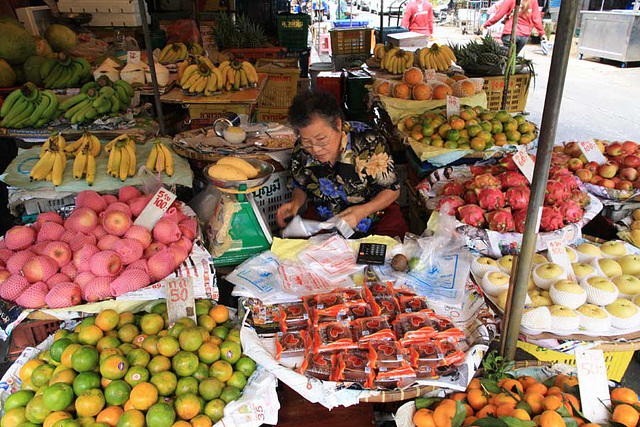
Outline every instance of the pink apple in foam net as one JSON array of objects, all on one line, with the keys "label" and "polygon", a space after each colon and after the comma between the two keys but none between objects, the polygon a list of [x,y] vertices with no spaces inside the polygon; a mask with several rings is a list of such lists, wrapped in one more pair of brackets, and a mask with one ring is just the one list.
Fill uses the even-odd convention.
[{"label": "pink apple in foam net", "polygon": [[25,278],[31,283],[42,281],[47,281],[51,276],[57,272],[58,266],[55,260],[47,256],[37,256],[27,261],[23,267],[22,271]]},{"label": "pink apple in foam net", "polygon": [[121,236],[125,234],[131,226],[132,222],[130,218],[124,213],[120,211],[111,211],[104,214],[103,221],[102,225],[107,232],[112,235]]},{"label": "pink apple in foam net", "polygon": [[146,250],[145,248],[144,255],[143,253],[144,258],[148,259],[155,254],[167,248],[165,244],[158,242],[152,242]]},{"label": "pink apple in foam net", "polygon": [[103,251],[94,255],[90,260],[91,272],[97,276],[115,276],[122,271],[123,265],[121,257],[115,251]]},{"label": "pink apple in foam net", "polygon": [[116,242],[120,240],[120,238],[116,236],[109,234],[107,234],[99,239],[97,243],[98,248],[101,250],[111,250]]},{"label": "pink apple in foam net", "polygon": [[7,278],[11,276],[11,272],[7,270],[0,270],[0,283],[4,282]]},{"label": "pink apple in foam net", "polygon": [[36,231],[32,227],[22,226],[15,226],[10,229],[6,232],[5,237],[6,244],[8,249],[16,251],[22,250],[27,248],[32,245],[36,238]]},{"label": "pink apple in foam net", "polygon": [[43,255],[46,247],[51,241],[46,240],[37,243],[31,247],[31,249],[34,253],[39,255]]},{"label": "pink apple in foam net", "polygon": [[92,210],[86,207],[81,207],[75,209],[70,216],[65,222],[65,228],[76,232],[89,233],[95,228],[98,223],[98,217],[96,213]]}]

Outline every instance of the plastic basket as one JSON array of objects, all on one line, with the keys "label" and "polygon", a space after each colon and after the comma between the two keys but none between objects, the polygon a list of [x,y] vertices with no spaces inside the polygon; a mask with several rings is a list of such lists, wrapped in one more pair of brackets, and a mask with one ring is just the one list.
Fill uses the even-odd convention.
[{"label": "plastic basket", "polygon": [[284,124],[288,123],[288,108],[275,108],[259,107],[257,113],[256,122],[274,122]]},{"label": "plastic basket", "polygon": [[289,201],[292,193],[287,186],[287,179],[289,175],[289,171],[280,171],[282,172],[273,173],[269,179],[258,191],[254,193],[254,197],[258,205],[264,214],[271,229],[274,230],[279,228],[276,219],[276,213],[278,208],[283,204]]},{"label": "plastic basket", "polygon": [[11,333],[11,343],[8,355],[9,360],[13,361],[17,359],[25,348],[30,347],[34,347],[47,338],[51,334],[55,333],[60,327],[61,321],[59,320],[42,320],[40,321],[34,321],[24,322],[17,325]]},{"label": "plastic basket", "polygon": [[268,78],[264,88],[258,100],[259,109],[268,108],[274,108],[285,109],[289,107],[296,94],[300,71],[297,65],[298,59],[292,59],[270,60],[264,59],[257,62],[256,67],[258,72],[267,74]]},{"label": "plastic basket", "polygon": [[395,26],[393,27],[383,27],[382,33],[379,28],[380,27],[375,27],[375,38],[378,43],[382,43],[386,44],[387,39],[387,35],[392,34],[408,32],[409,30],[403,27],[399,26]]},{"label": "plastic basket", "polygon": [[339,70],[351,68],[359,68],[358,63],[364,63],[368,59],[370,55],[331,55],[331,61],[335,70],[339,71]]},{"label": "plastic basket", "polygon": [[341,29],[333,28],[330,32],[332,54],[336,56],[345,55],[367,55],[368,58],[371,54],[372,46],[372,34],[373,30],[370,28],[346,29]]},{"label": "plastic basket", "polygon": [[[510,79],[506,105],[504,109],[508,112],[520,112],[524,111],[526,106],[530,81],[530,73],[523,74],[514,74]],[[502,100],[504,88],[504,76],[492,76],[483,78],[485,82],[483,88],[487,95],[487,109],[496,111],[502,110]]]},{"label": "plastic basket", "polygon": [[[607,378],[614,381],[620,381],[626,371],[635,351],[621,351],[619,352],[604,352],[605,364],[607,368]],[[520,341],[518,341],[517,346],[535,357],[541,361],[553,363],[564,363],[570,365],[575,366],[575,356],[559,352]]]},{"label": "plastic basket", "polygon": [[281,47],[272,47],[270,48],[258,48],[248,49],[241,48],[235,49],[231,49],[225,50],[235,56],[233,57],[242,58],[248,60],[256,60],[262,58],[280,58],[284,57],[287,48]]},{"label": "plastic basket", "polygon": [[336,28],[350,28],[363,27],[367,27],[369,23],[369,21],[350,20],[335,20],[337,21],[333,21],[333,27]]},{"label": "plastic basket", "polygon": [[301,13],[299,14],[281,14],[277,15],[277,32],[278,44],[282,47],[294,49],[306,48],[308,45],[308,29],[310,22],[310,15]]}]

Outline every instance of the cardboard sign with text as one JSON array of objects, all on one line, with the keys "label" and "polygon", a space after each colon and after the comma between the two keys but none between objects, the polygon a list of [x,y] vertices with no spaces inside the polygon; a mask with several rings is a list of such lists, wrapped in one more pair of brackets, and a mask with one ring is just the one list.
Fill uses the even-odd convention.
[{"label": "cardboard sign with text", "polygon": [[197,322],[195,307],[195,302],[193,286],[193,282],[191,277],[177,277],[169,279],[163,281],[165,285],[166,293],[166,299],[169,322],[173,323],[181,318],[188,317]]},{"label": "cardboard sign with text", "polygon": [[577,372],[582,410],[584,415],[591,423],[602,424],[608,424],[609,413],[605,404],[608,404],[610,397],[604,355],[602,350],[580,350],[578,348],[575,352]]},{"label": "cardboard sign with text", "polygon": [[139,51],[128,51],[127,54],[127,62],[129,63],[136,64],[140,64],[141,60],[140,58],[141,56],[141,52]]},{"label": "cardboard sign with text", "polygon": [[513,160],[516,165],[529,182],[532,184],[535,165],[533,161],[526,151],[520,147],[517,152],[513,156]]},{"label": "cardboard sign with text", "polygon": [[567,254],[564,244],[561,239],[556,239],[547,241],[548,254],[551,262],[559,265],[567,274],[570,280],[576,281],[572,266]]},{"label": "cardboard sign with text", "polygon": [[580,149],[585,156],[588,162],[594,161],[599,164],[603,164],[607,163],[607,159],[600,151],[597,145],[594,141],[580,141],[578,144]]},{"label": "cardboard sign with text", "polygon": [[146,206],[136,220],[135,219],[134,225],[138,225],[143,226],[150,230],[152,230],[156,223],[159,221],[175,200],[177,196],[161,186]]},{"label": "cardboard sign with text", "polygon": [[458,97],[447,95],[446,100],[446,112],[447,118],[449,118],[454,115],[459,115],[460,113],[460,100]]}]

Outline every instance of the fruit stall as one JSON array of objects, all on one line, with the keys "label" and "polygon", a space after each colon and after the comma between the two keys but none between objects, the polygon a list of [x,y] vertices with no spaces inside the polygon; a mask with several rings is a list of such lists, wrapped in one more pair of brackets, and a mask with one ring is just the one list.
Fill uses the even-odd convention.
[{"label": "fruit stall", "polygon": [[[377,44],[366,21],[319,22],[309,38],[313,16],[290,12],[288,2],[193,2],[193,9],[177,10],[143,1],[98,2],[59,0],[50,6],[0,7],[0,107],[1,173],[0,302],[0,426],[117,427],[302,425],[382,425],[385,421],[408,427],[570,427],[602,425],[637,427],[640,415],[637,391],[627,387],[625,373],[640,345],[640,149],[634,141],[554,141],[557,118],[545,115],[541,123],[528,120],[525,109],[535,67],[489,36],[457,45],[422,38],[418,48],[389,33]],[[344,126],[335,140],[314,134],[310,145],[295,122],[297,100],[311,88],[333,94]],[[560,106],[571,37],[558,33],[546,102]],[[299,195],[304,179],[307,193],[340,200],[340,213],[324,208],[314,218],[301,207],[283,222],[281,207]],[[397,192],[397,200],[350,226],[349,215],[371,187]],[[371,231],[387,214],[401,216],[410,230],[399,237]],[[323,149],[353,150],[377,142],[370,152],[345,153],[337,166],[321,160]],[[309,58],[324,55],[316,38],[330,47],[331,71],[317,72]],[[311,172],[328,164],[336,167],[336,184]],[[575,12],[567,1],[559,14],[570,29]]]}]

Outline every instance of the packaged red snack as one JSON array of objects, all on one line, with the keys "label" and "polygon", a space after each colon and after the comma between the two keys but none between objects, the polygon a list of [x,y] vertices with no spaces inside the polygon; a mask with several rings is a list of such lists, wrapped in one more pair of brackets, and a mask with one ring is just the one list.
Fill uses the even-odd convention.
[{"label": "packaged red snack", "polygon": [[423,312],[433,314],[433,311],[428,308],[427,299],[421,296],[408,296],[404,295],[398,297],[400,308],[402,312],[409,313]]},{"label": "packaged red snack", "polygon": [[280,328],[281,331],[285,333],[289,331],[295,331],[305,329],[308,327],[309,318],[305,306],[301,301],[296,303],[286,304],[281,304],[277,316]]},{"label": "packaged red snack", "polygon": [[396,335],[392,328],[391,324],[386,316],[377,316],[371,317],[357,319],[352,322],[354,333],[359,346],[361,347],[367,343],[373,341],[396,340]]},{"label": "packaged red snack", "polygon": [[408,365],[397,369],[389,370],[382,368],[379,371],[373,383],[374,387],[379,388],[393,389],[406,387],[412,384],[416,379],[416,372]]},{"label": "packaged red snack", "polygon": [[333,293],[326,294],[322,294],[316,295],[316,309],[325,309],[337,305],[344,304],[345,300],[341,294]]},{"label": "packaged red snack", "polygon": [[387,316],[391,319],[395,319],[396,315],[400,314],[400,310],[398,302],[396,298],[387,296],[372,300],[370,304],[374,315],[383,315]]},{"label": "packaged red snack", "polygon": [[281,356],[298,356],[304,354],[307,344],[307,333],[304,329],[300,331],[293,331],[285,333],[281,332],[278,332],[275,337],[276,353],[276,360],[280,360]]},{"label": "packaged red snack", "polygon": [[348,304],[338,304],[325,308],[321,308],[317,307],[313,309],[312,322],[313,325],[316,326],[322,323],[325,323],[337,321],[341,321],[348,318],[349,308]]},{"label": "packaged red snack", "polygon": [[425,365],[421,365],[415,368],[416,376],[417,379],[433,379],[438,377],[447,374],[452,371],[448,368],[444,369],[441,365],[435,364],[427,364]]},{"label": "packaged red snack", "polygon": [[443,357],[443,365],[456,365],[463,362],[465,358],[465,351],[468,347],[465,341],[459,340],[453,340],[446,339],[442,340],[438,340],[438,344],[441,350]]},{"label": "packaged red snack", "polygon": [[336,293],[342,295],[346,301],[364,302],[364,295],[362,289],[350,288],[340,288],[332,291],[332,293]]},{"label": "packaged red snack", "polygon": [[384,342],[375,342],[369,343],[369,366],[374,368],[389,370],[401,368],[409,365],[405,360],[404,351],[401,345],[396,341],[386,341]]},{"label": "packaged red snack", "polygon": [[330,380],[332,374],[337,366],[338,362],[337,361],[338,355],[325,352],[316,354],[308,353],[303,363],[299,368],[298,372],[303,375],[314,377],[321,380],[326,381]]},{"label": "packaged red snack", "polygon": [[403,345],[405,345],[412,342],[428,340],[436,335],[436,331],[432,325],[430,316],[426,313],[403,313],[398,315],[394,323],[396,331]]},{"label": "packaged red snack", "polygon": [[356,319],[373,316],[373,313],[369,304],[365,302],[348,302],[347,304],[348,308],[347,319],[352,321]]},{"label": "packaged red snack", "polygon": [[383,284],[378,282],[374,283],[368,284],[366,290],[367,296],[369,300],[375,300],[380,298],[395,297],[394,291],[390,283]]},{"label": "packaged red snack", "polygon": [[425,341],[412,343],[406,346],[405,347],[405,354],[408,361],[412,367],[417,368],[424,366],[430,366],[434,368],[442,364],[443,357],[441,349],[436,341],[426,340]]},{"label": "packaged red snack", "polygon": [[339,352],[337,366],[332,375],[331,381],[342,381],[348,383],[357,383],[366,388],[372,387],[375,374],[374,369],[369,367],[369,352],[362,350],[348,350]]},{"label": "packaged red snack", "polygon": [[345,321],[333,322],[319,324],[315,331],[315,338],[313,344],[313,353],[342,350],[358,347],[354,340],[350,323]]},{"label": "packaged red snack", "polygon": [[450,319],[446,317],[437,315],[430,315],[431,318],[433,326],[437,332],[442,332],[449,329],[454,328],[454,326]]},{"label": "packaged red snack", "polygon": [[437,332],[435,338],[442,340],[449,340],[453,342],[465,339],[465,335],[460,329],[453,327],[455,328],[450,328],[440,332]]},{"label": "packaged red snack", "polygon": [[317,305],[316,296],[314,295],[311,295],[307,296],[303,296],[302,298],[304,306],[305,307],[308,314],[310,315],[312,311],[316,306]]}]

